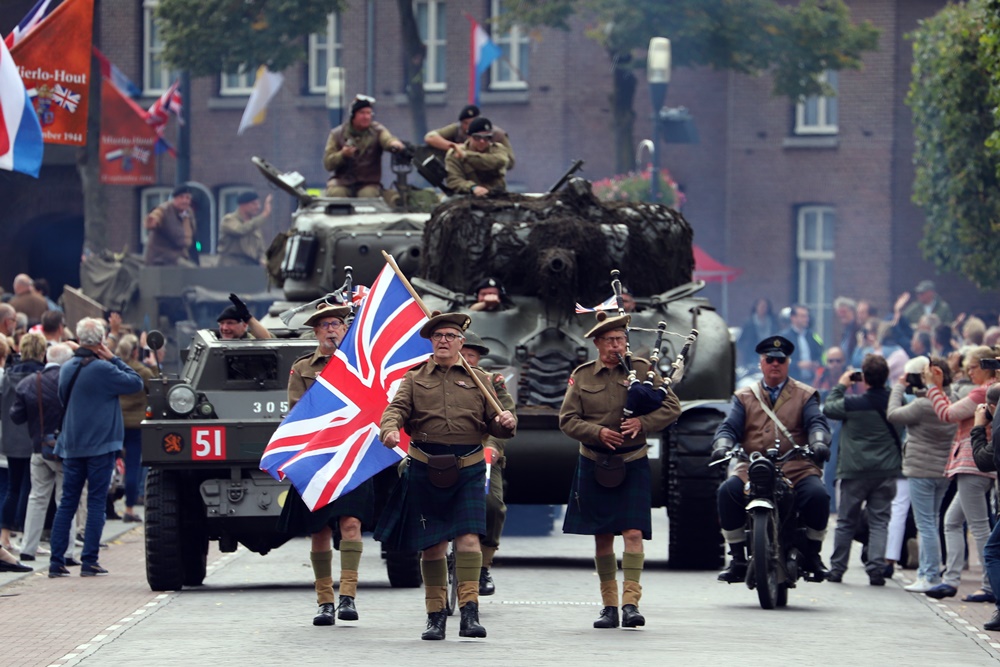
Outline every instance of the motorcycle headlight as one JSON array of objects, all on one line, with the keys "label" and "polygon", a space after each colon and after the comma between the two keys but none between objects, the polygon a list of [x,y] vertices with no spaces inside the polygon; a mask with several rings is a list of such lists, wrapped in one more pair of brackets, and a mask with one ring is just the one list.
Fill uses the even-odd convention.
[{"label": "motorcycle headlight", "polygon": [[195,407],[197,395],[195,391],[190,385],[184,384],[179,384],[169,390],[167,398],[168,404],[171,410],[181,416],[185,416],[191,413]]}]

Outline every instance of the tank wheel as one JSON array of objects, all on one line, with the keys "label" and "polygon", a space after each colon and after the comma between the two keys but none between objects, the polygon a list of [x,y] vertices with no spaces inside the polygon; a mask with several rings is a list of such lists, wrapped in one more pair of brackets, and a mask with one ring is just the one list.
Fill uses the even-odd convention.
[{"label": "tank wheel", "polygon": [[390,584],[393,588],[417,588],[421,586],[422,582],[419,553],[388,551],[385,556],[387,573]]},{"label": "tank wheel", "polygon": [[181,590],[184,582],[184,570],[180,537],[180,527],[179,478],[176,473],[157,469],[150,469],[146,483],[145,512],[145,546],[146,576],[148,584],[153,591]]}]

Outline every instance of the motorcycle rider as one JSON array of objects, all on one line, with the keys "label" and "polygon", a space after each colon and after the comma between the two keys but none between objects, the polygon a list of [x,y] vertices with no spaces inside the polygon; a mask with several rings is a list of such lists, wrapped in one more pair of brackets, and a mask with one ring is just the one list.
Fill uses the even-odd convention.
[{"label": "motorcycle rider", "polygon": [[[719,460],[738,442],[748,454],[765,451],[777,445],[782,455],[794,445],[810,443],[815,461],[795,457],[778,465],[794,486],[796,511],[807,527],[806,541],[803,545],[803,568],[821,582],[829,573],[821,559],[820,552],[829,517],[830,498],[822,480],[820,464],[829,458],[830,427],[821,410],[817,390],[789,377],[789,360],[796,348],[792,342],[781,336],[770,336],[755,347],[763,377],[761,382],[739,390],[734,394],[729,415],[718,428],[714,437],[712,459]],[[717,497],[721,528],[732,557],[729,566],[718,575],[718,580],[730,583],[745,581],[747,570],[745,523],[747,464],[744,460],[736,468],[733,475],[720,485]]]}]

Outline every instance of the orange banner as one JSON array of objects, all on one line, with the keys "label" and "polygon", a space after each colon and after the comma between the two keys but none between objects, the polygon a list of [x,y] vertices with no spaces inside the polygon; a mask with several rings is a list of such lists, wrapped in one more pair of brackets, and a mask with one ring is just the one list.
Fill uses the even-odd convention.
[{"label": "orange banner", "polygon": [[39,117],[45,143],[82,146],[86,143],[93,17],[93,0],[66,0],[12,48],[11,52]]},{"label": "orange banner", "polygon": [[102,80],[100,148],[100,181],[109,185],[148,185],[156,182],[155,163],[155,145],[157,138],[155,131],[145,120],[144,112],[106,78]]}]

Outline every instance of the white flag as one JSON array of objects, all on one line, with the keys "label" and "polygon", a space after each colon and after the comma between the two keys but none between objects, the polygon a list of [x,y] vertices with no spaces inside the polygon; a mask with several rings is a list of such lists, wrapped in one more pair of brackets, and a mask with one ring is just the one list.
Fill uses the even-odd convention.
[{"label": "white flag", "polygon": [[247,128],[264,122],[267,106],[282,85],[284,76],[280,73],[270,72],[266,66],[260,66],[257,71],[255,83],[249,98],[247,106],[242,117],[238,131],[238,135],[242,135]]}]

